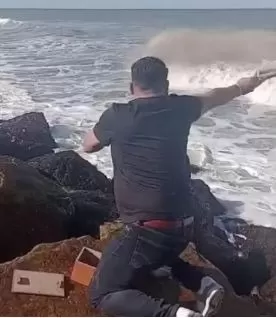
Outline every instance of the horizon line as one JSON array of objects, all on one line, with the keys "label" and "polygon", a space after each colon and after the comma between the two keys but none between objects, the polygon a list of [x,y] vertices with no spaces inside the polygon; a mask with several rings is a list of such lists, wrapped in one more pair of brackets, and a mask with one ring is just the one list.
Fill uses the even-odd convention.
[{"label": "horizon line", "polygon": [[166,10],[276,10],[276,7],[259,7],[251,8],[243,7],[239,8],[235,7],[223,8],[51,8],[43,7],[39,8],[35,7],[35,8],[31,7],[27,7],[23,8],[17,7],[10,8],[6,7],[0,7],[0,9],[5,10],[112,10],[116,11],[125,10],[161,10],[159,11]]}]

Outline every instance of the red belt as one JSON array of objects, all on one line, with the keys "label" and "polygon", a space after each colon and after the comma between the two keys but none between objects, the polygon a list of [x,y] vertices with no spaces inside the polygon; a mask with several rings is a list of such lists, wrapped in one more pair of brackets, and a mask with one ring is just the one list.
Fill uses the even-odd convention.
[{"label": "red belt", "polygon": [[183,220],[175,220],[171,221],[165,220],[151,220],[149,221],[145,221],[141,222],[142,227],[143,226],[152,228],[157,229],[174,229],[179,228],[183,226]]}]

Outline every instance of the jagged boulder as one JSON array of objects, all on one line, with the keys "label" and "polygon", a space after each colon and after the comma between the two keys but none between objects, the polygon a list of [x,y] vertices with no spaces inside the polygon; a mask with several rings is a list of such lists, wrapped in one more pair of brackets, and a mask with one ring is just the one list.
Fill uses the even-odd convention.
[{"label": "jagged boulder", "polygon": [[268,267],[270,272],[270,277],[276,276],[276,229],[272,228],[265,227],[252,225],[243,225],[240,230],[241,234],[242,234],[247,238],[244,242],[242,246],[244,253],[247,253],[253,250],[257,251],[264,256],[265,260],[264,260]]},{"label": "jagged boulder", "polygon": [[26,163],[14,158],[8,157],[0,156],[0,214],[1,218],[0,227],[0,262],[6,261],[26,253],[37,244],[57,241],[72,237],[76,237],[87,235],[98,237],[100,225],[106,221],[111,220],[115,207],[113,199],[108,197],[108,195],[100,190],[88,191],[79,191],[69,190],[41,174],[35,169]]},{"label": "jagged boulder", "polygon": [[50,132],[49,126],[43,114],[41,113],[32,112],[1,122],[0,123],[0,155],[6,155],[23,160],[27,160],[34,157],[40,156],[45,154],[52,153],[57,146]]},{"label": "jagged boulder", "polygon": [[207,214],[208,212],[210,216],[216,216],[224,214],[226,211],[226,209],[221,203],[213,194],[211,191],[210,187],[203,181],[199,179],[192,179],[191,181],[194,188],[197,196],[200,201],[203,202],[206,208]]},{"label": "jagged boulder", "polygon": [[68,220],[74,213],[67,194],[61,187],[50,180],[44,177],[37,171],[25,163],[16,159],[8,157],[0,157],[0,214],[1,218],[0,227],[0,262],[6,261],[23,254],[27,252],[36,245],[43,242],[51,242],[61,240],[67,238],[67,231],[66,229]]},{"label": "jagged boulder", "polygon": [[240,220],[236,220],[237,224],[235,232],[237,235],[235,244],[226,241],[219,237],[209,230],[205,229],[201,229],[195,236],[195,241],[199,252],[223,272],[228,278],[235,290],[240,295],[249,295],[254,287],[262,287],[270,278],[275,276],[276,266],[275,246],[276,236],[276,230],[238,222]]},{"label": "jagged boulder", "polygon": [[76,212],[75,217],[71,222],[74,236],[91,234],[91,230],[96,228],[105,221],[117,219],[118,215],[113,194],[112,182],[94,166],[73,151],[66,151],[53,154],[35,158],[27,162],[45,176],[56,182],[66,189],[75,207]]},{"label": "jagged boulder", "polygon": [[70,221],[70,237],[77,237],[85,235],[92,235],[98,237],[100,225],[107,221],[111,221],[117,218],[117,212],[114,201],[108,196],[99,190],[94,191],[70,191],[68,194],[74,206],[75,212],[74,217]]},{"label": "jagged boulder", "polygon": [[266,282],[266,284],[261,287],[260,292],[261,297],[276,305],[276,276],[270,279],[270,280]]}]

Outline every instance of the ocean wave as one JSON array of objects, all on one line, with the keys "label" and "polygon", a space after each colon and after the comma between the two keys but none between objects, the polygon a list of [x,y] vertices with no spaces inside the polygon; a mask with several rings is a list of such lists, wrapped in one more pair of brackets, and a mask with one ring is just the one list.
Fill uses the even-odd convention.
[{"label": "ocean wave", "polygon": [[0,81],[0,119],[9,119],[16,116],[20,115],[26,112],[36,110],[35,106],[36,106],[31,97],[25,89],[20,88],[16,85],[12,84],[14,79],[10,76],[1,72],[0,77],[2,78]]},{"label": "ocean wave", "polygon": [[219,62],[234,63],[242,63],[253,64],[260,63],[265,60],[275,60],[276,44],[276,32],[261,30],[197,30],[189,29],[181,29],[179,30],[169,30],[161,33],[151,39],[148,43],[146,48],[149,53],[159,56],[171,64],[191,65],[210,64]]},{"label": "ocean wave", "polygon": [[[170,66],[170,80],[172,89],[176,90],[201,91],[218,86],[231,85],[242,76],[247,76],[251,75],[261,66],[268,65],[275,62],[276,58],[276,32],[269,31],[253,30],[234,31],[228,30],[197,30],[183,29],[163,32],[150,40],[147,44],[143,53],[149,55],[153,55],[161,58]],[[276,105],[276,80],[273,79],[264,84],[247,97],[253,103],[272,105]]]},{"label": "ocean wave", "polygon": [[[252,67],[237,65],[224,65],[222,68],[221,64],[213,64],[211,65],[206,65],[190,67],[178,67],[174,66],[171,68],[169,77],[172,89],[177,91],[198,92],[203,92],[211,88],[230,85],[234,84],[239,78],[249,76],[255,72],[256,68]],[[250,103],[272,106],[276,105],[276,79],[272,79],[267,81],[246,97]]]}]

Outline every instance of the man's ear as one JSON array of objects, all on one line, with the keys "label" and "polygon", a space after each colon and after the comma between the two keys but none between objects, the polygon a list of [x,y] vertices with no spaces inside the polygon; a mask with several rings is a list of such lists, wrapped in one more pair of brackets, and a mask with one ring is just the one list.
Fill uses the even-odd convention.
[{"label": "man's ear", "polygon": [[131,95],[134,95],[134,86],[132,82],[130,84],[130,91]]}]

